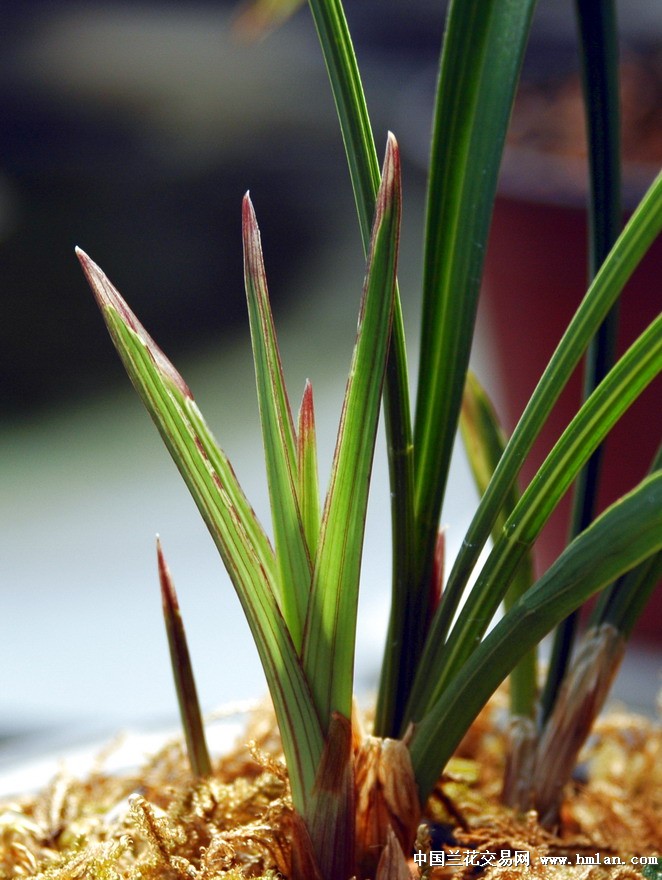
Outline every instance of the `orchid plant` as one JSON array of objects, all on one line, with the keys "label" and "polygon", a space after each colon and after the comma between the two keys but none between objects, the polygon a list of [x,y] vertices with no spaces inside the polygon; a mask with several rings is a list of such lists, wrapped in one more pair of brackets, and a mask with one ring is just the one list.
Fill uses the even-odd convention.
[{"label": "orchid plant", "polygon": [[[240,599],[263,665],[282,739],[295,813],[291,876],[329,879],[400,876],[429,795],[466,730],[499,684],[511,674],[513,744],[505,795],[517,807],[535,807],[546,822],[554,822],[561,790],[636,618],[662,573],[662,474],[659,455],[646,479],[598,517],[592,508],[597,471],[595,455],[609,430],[662,368],[662,316],[653,322],[618,361],[608,355],[609,326],[620,292],[662,227],[662,175],[656,179],[621,233],[618,194],[618,113],[615,22],[611,3],[579,0],[591,160],[593,279],[509,440],[502,435],[489,400],[468,367],[483,261],[504,140],[535,0],[451,1],[441,53],[430,159],[424,249],[422,324],[416,407],[411,419],[406,349],[396,276],[401,206],[400,158],[395,137],[389,133],[381,172],[342,0],[310,0],[340,119],[367,263],[357,331],[328,488],[321,499],[318,483],[312,386],[306,383],[296,424],[283,376],[255,213],[248,194],[242,203],[245,280],[272,518],[272,544],[185,384],[100,268],[80,250],[78,255],[124,365],[196,501]],[[392,503],[392,603],[373,737],[361,737],[353,708],[352,688],[359,575],[371,469],[381,402],[386,424]],[[444,580],[439,522],[454,437],[460,424],[482,497],[456,560]],[[170,575],[159,547],[159,565],[177,681],[194,771],[210,772],[188,656]],[[520,468],[576,365],[590,346],[591,354],[584,402],[521,496],[515,487]],[[564,552],[538,581],[532,575],[529,551],[558,502],[578,480],[576,529]],[[558,626],[557,646],[539,713],[536,646]],[[603,594],[568,674],[578,607],[599,590]],[[487,630],[503,600],[507,611],[488,635]],[[484,564],[477,561],[491,535],[494,544]],[[472,575],[475,581],[463,606],[460,601]]]}]

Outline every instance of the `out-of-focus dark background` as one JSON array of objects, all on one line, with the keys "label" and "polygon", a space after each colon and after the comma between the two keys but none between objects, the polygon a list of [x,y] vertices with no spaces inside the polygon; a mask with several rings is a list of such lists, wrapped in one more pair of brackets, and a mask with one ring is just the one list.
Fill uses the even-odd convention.
[{"label": "out-of-focus dark background", "polygon": [[[181,592],[205,705],[261,691],[262,680],[238,608],[191,502],[130,390],[73,254],[78,244],[104,268],[164,350],[181,366],[263,519],[268,519],[244,304],[240,228],[240,197],[250,188],[260,223],[271,290],[293,397],[310,374],[317,392],[322,465],[328,467],[355,325],[363,265],[342,146],[316,38],[306,9],[264,40],[249,44],[236,29],[236,2],[23,2],[3,3],[0,12],[0,416],[0,663],[0,736],[68,725],[160,719],[174,710],[155,582],[152,537],[159,529]],[[397,134],[404,154],[405,213],[400,276],[409,338],[415,341],[420,277],[420,239],[430,116],[444,4],[436,0],[351,0],[347,5],[380,151],[389,128]],[[373,491],[374,521],[369,525],[358,683],[373,682],[386,615],[388,492]],[[552,69],[577,67],[571,3],[547,0],[538,9],[526,70],[533,87]],[[652,0],[621,2],[624,48],[650,44],[653,69],[659,71],[660,6]],[[458,457],[444,520],[451,523],[451,549],[471,516],[474,498],[465,463]],[[489,326],[483,320],[473,360],[497,398],[502,394]],[[655,75],[636,91],[637,106],[660,107]],[[510,159],[507,186],[517,191],[519,161]],[[635,172],[635,190],[650,179],[650,161]],[[523,107],[524,142],[530,113]],[[568,134],[571,149],[580,135]]]},{"label": "out-of-focus dark background", "polygon": [[[236,1],[160,3],[52,2],[3,3],[0,40],[0,273],[3,301],[0,346],[0,403],[4,417],[83,391],[98,393],[113,359],[71,253],[78,243],[109,271],[157,337],[174,355],[233,331],[243,314],[238,208],[242,192],[251,187],[259,211],[275,296],[286,298],[289,280],[333,232],[336,217],[349,215],[351,201],[333,107],[311,23],[306,9],[265,41],[249,46],[234,23],[241,8]],[[354,0],[347,8],[379,138],[389,126],[397,129],[407,156],[422,168],[427,160],[430,101],[443,22],[442,2],[425,0],[404,4],[390,0]],[[570,3],[540,3],[526,69],[530,79],[577,66]],[[626,47],[660,37],[650,27],[660,16],[651,0],[629,0],[621,15]]]}]

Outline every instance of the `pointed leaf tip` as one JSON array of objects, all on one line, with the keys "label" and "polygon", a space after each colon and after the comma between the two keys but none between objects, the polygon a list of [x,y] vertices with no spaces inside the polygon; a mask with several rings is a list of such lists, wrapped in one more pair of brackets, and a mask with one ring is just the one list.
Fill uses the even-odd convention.
[{"label": "pointed leaf tip", "polygon": [[388,184],[392,184],[399,178],[400,172],[400,158],[399,147],[396,139],[392,132],[388,132],[385,154],[383,173],[384,178]]},{"label": "pointed leaf tip", "polygon": [[399,213],[400,189],[400,156],[398,144],[393,134],[389,132],[387,139],[385,154],[382,170],[382,182],[378,191],[373,228],[373,237],[387,210],[395,203]]},{"label": "pointed leaf tip", "polygon": [[141,324],[117,289],[110,281],[101,268],[83,251],[77,247],[75,251],[112,337],[126,366],[125,354],[112,323],[108,316],[108,310],[116,313],[124,325],[137,335],[163,377],[175,385],[185,397],[192,399],[192,394],[180,374]]},{"label": "pointed leaf tip", "polygon": [[242,200],[242,218],[245,229],[247,225],[257,227],[257,222],[255,212],[250,195],[250,190],[247,190]]},{"label": "pointed leaf tip", "polygon": [[261,244],[261,236],[254,208],[248,192],[247,191],[242,203],[242,229],[244,252],[244,267],[246,282],[250,279],[254,285],[261,285],[266,289],[267,282]]},{"label": "pointed leaf tip", "polygon": [[173,673],[189,760],[193,774],[199,778],[205,778],[211,775],[211,763],[205,737],[201,711],[183,622],[173,581],[167,565],[159,538],[157,536],[157,553],[164,617]]},{"label": "pointed leaf tip", "polygon": [[159,578],[163,605],[170,615],[179,613],[179,607],[176,593],[171,575],[165,559],[160,539],[157,535],[156,542]]},{"label": "pointed leaf tip", "polygon": [[315,429],[314,412],[314,404],[312,384],[309,379],[306,379],[300,410],[299,423],[299,430],[307,433]]}]

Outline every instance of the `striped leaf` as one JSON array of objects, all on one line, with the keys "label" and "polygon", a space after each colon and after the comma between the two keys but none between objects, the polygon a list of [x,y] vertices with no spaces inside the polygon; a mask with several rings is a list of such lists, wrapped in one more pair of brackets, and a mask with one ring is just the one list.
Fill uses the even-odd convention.
[{"label": "striped leaf", "polygon": [[647,478],[634,490],[609,508],[584,532],[573,541],[553,565],[504,617],[476,649],[441,696],[416,726],[410,746],[411,757],[422,801],[428,796],[469,725],[497,687],[524,654],[537,644],[561,620],[614,579],[662,549],[662,472]]},{"label": "striped leaf", "polygon": [[396,271],[400,214],[400,166],[398,148],[393,136],[389,135],[380,188],[357,337],[346,391],[329,487],[325,503],[304,643],[304,664],[323,728],[327,728],[334,710],[349,719],[351,712],[356,617],[361,556],[370,477],[392,316]]},{"label": "striped leaf", "polygon": [[420,717],[459,671],[490,622],[517,566],[590,455],[633,401],[662,370],[662,315],[647,329],[622,357],[580,409],[546,459],[503,526],[502,533],[481,571],[446,643],[433,647],[428,656],[429,667],[420,671],[420,688],[412,697],[413,712]]},{"label": "striped leaf", "polygon": [[262,562],[268,544],[227,460],[216,447],[213,456],[208,455],[209,431],[197,431],[202,418],[183,379],[140,324],[123,299],[98,266],[80,250],[78,255],[114,343],[132,382],[158,429],[192,495],[218,549],[237,593],[257,647],[275,707],[290,775],[295,806],[304,811],[308,793],[312,790],[323,745],[322,732],[299,659],[276,599],[276,586]]},{"label": "striped leaf", "polygon": [[315,559],[320,529],[320,505],[314,408],[312,384],[307,380],[298,417],[297,444],[298,478],[297,489],[305,537],[311,559]]},{"label": "striped leaf", "polygon": [[279,595],[283,614],[296,650],[300,652],[312,574],[312,567],[306,543],[297,490],[298,480],[297,445],[270,305],[258,226],[250,197],[246,194],[243,205],[244,271],[259,405],[279,576]]}]

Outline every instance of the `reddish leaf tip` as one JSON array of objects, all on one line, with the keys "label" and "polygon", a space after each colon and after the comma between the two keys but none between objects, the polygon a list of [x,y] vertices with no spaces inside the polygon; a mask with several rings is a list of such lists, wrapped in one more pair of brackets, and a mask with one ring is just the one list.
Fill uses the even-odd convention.
[{"label": "reddish leaf tip", "polygon": [[[117,289],[110,281],[103,271],[87,254],[77,247],[75,251],[91,289],[107,323],[106,310],[111,309],[117,313],[125,325],[137,335],[149,353],[154,363],[163,376],[176,386],[185,397],[192,399],[192,394],[180,374],[147,332],[139,321]],[[108,324],[111,334],[114,336],[110,323]]]},{"label": "reddish leaf tip", "polygon": [[388,182],[392,182],[399,176],[400,170],[400,155],[398,143],[393,133],[389,131],[387,137],[384,165],[384,176]]},{"label": "reddish leaf tip", "polygon": [[313,389],[312,384],[309,379],[306,379],[300,409],[299,422],[300,428],[300,432],[305,435],[314,430],[314,406]]},{"label": "reddish leaf tip", "polygon": [[254,207],[250,195],[250,190],[247,190],[242,200],[242,219],[245,229],[247,225],[251,228],[257,226],[257,222]]},{"label": "reddish leaf tip", "polygon": [[382,181],[378,192],[373,229],[373,234],[381,221],[389,205],[394,205],[398,215],[400,210],[400,157],[398,144],[393,134],[389,131],[387,139],[384,161],[382,168]]},{"label": "reddish leaf tip", "polygon": [[158,568],[162,599],[165,612],[171,616],[179,612],[178,602],[173,580],[166,562],[159,536],[157,536],[156,541]]}]

